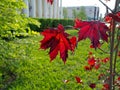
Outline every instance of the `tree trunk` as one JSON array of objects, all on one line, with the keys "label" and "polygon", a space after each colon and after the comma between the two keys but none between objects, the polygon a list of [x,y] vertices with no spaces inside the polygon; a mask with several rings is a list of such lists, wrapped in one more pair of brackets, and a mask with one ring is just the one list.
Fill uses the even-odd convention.
[{"label": "tree trunk", "polygon": [[120,0],[116,0],[115,5],[114,12],[116,12],[120,11]]}]

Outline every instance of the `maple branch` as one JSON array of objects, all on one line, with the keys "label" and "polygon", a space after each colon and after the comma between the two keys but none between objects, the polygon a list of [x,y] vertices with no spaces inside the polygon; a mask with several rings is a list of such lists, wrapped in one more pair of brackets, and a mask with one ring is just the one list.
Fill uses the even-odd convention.
[{"label": "maple branch", "polygon": [[109,81],[110,79],[109,84],[110,90],[112,90],[114,80],[113,82],[113,60],[114,48],[114,44],[115,30],[115,22],[116,21],[112,20],[111,32],[111,36],[110,47],[110,68],[109,66],[110,72],[110,77]]},{"label": "maple branch", "polygon": [[100,0],[99,0],[103,5],[113,13],[114,13],[112,9],[105,4],[105,3]]}]

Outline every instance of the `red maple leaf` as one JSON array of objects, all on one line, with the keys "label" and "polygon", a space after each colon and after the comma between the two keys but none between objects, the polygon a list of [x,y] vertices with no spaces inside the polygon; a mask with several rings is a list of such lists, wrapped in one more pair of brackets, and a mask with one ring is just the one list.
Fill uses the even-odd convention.
[{"label": "red maple leaf", "polygon": [[73,41],[73,39],[76,40],[75,37],[73,37],[70,39],[67,37],[70,35],[65,32],[64,33],[64,28],[60,23],[57,28],[49,29],[47,29],[42,32],[41,31],[41,35],[45,36],[44,37],[43,40],[40,41],[41,45],[40,48],[45,50],[49,48],[50,48],[49,54],[50,56],[51,61],[56,58],[56,57],[59,51],[60,53],[60,59],[61,57],[64,62],[65,63],[68,56],[68,50],[74,51],[74,49],[76,45],[75,46],[75,41]]},{"label": "red maple leaf", "polygon": [[112,17],[111,17],[107,15],[106,15],[104,19],[105,22],[110,23],[111,23],[112,19]]},{"label": "red maple leaf", "polygon": [[70,40],[71,44],[71,48],[73,52],[77,44],[77,39],[74,35]]},{"label": "red maple leaf", "polygon": [[48,0],[46,1],[52,5],[53,4],[53,0]]},{"label": "red maple leaf", "polygon": [[99,64],[95,64],[94,67],[97,71],[99,69],[101,65]]},{"label": "red maple leaf", "polygon": [[102,79],[105,75],[106,74],[101,74],[98,76],[98,80]]},{"label": "red maple leaf", "polygon": [[74,27],[78,29],[80,29],[78,33],[79,35],[78,41],[88,38],[90,39],[93,47],[96,48],[99,46],[100,46],[100,41],[99,40],[101,39],[107,42],[108,40],[108,34],[107,36],[108,27],[105,25],[106,24],[99,21],[84,21],[77,19],[75,21],[75,26]]},{"label": "red maple leaf", "polygon": [[93,89],[96,88],[96,84],[94,83],[92,83],[88,86]]},{"label": "red maple leaf", "polygon": [[87,71],[91,71],[93,67],[91,66],[84,66],[84,69]]},{"label": "red maple leaf", "polygon": [[82,81],[80,77],[76,76],[75,78],[77,82],[78,83],[82,83]]},{"label": "red maple leaf", "polygon": [[90,58],[88,58],[88,63],[90,66],[94,66],[96,62],[96,61],[94,57]]},{"label": "red maple leaf", "polygon": [[103,86],[102,90],[109,90],[110,88],[108,83],[104,83],[106,84],[103,84]]},{"label": "red maple leaf", "polygon": [[118,81],[120,81],[120,75],[118,78]]},{"label": "red maple leaf", "polygon": [[103,59],[102,60],[103,63],[107,63],[110,59],[111,58],[107,57]]}]

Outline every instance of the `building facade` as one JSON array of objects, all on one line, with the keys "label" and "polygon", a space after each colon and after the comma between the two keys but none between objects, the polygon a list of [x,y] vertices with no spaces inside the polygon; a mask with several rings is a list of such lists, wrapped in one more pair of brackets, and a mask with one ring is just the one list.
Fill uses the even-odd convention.
[{"label": "building facade", "polygon": [[[76,11],[76,13],[79,13],[82,7],[83,9],[84,7],[84,10],[88,20],[92,20],[93,19],[97,20],[99,17],[99,7],[93,6],[82,6],[78,7],[64,7],[65,10],[66,8],[67,14],[67,18],[72,19],[76,18],[73,13],[73,11]],[[63,15],[64,15],[64,14],[63,13]]]},{"label": "building facade", "polygon": [[48,0],[23,0],[27,7],[28,8],[23,9],[23,13],[26,14],[27,17],[31,17],[46,18],[63,18],[62,2],[62,0],[54,0],[53,4],[51,6],[51,4],[46,1]]}]

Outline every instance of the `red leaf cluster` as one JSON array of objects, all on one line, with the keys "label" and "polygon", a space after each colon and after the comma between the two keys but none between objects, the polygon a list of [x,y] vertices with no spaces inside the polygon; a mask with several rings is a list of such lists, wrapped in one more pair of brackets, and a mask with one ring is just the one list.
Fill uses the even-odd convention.
[{"label": "red leaf cluster", "polygon": [[112,13],[109,13],[109,14],[105,16],[105,21],[109,23],[111,23],[111,22],[113,19],[118,22],[120,22],[120,11],[114,14]]},{"label": "red leaf cluster", "polygon": [[101,39],[107,42],[108,40],[108,34],[107,36],[108,27],[105,25],[106,24],[99,21],[84,21],[77,19],[76,18],[74,28],[77,29],[79,29],[78,35],[79,33],[78,41],[80,41],[84,39],[89,38],[91,41],[92,46],[95,48],[99,47],[100,45],[100,41],[99,40]]},{"label": "red leaf cluster", "polygon": [[53,0],[48,0],[46,1],[52,5],[53,4]]},{"label": "red leaf cluster", "polygon": [[100,68],[101,64],[100,65],[100,60],[95,58],[92,52],[89,52],[88,55],[89,55],[87,60],[88,64],[87,66],[84,66],[84,69],[87,71],[89,71],[93,69],[93,68],[97,70]]},{"label": "red leaf cluster", "polygon": [[89,71],[93,69],[94,67],[97,71],[100,67],[100,63],[97,61],[99,60],[97,60],[93,57],[89,57],[88,60],[88,65],[83,67],[85,68],[84,69],[87,71]]},{"label": "red leaf cluster", "polygon": [[84,66],[84,69],[87,71],[91,71],[93,68],[97,70],[101,67],[101,63],[105,63],[106,64],[110,59],[107,57],[103,59],[97,58],[96,59],[92,52],[90,52],[88,53],[88,57],[87,61],[88,65]]},{"label": "red leaf cluster", "polygon": [[41,35],[45,36],[44,37],[43,40],[40,41],[41,45],[40,48],[45,50],[49,48],[50,48],[49,54],[50,56],[51,61],[56,58],[56,57],[59,51],[60,53],[60,59],[61,57],[64,62],[65,63],[68,56],[68,50],[74,51],[74,49],[76,45],[76,37],[72,37],[71,39],[68,38],[69,34],[67,34],[64,30],[64,28],[60,23],[57,28],[49,29],[47,29],[42,32],[41,31]]}]

